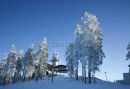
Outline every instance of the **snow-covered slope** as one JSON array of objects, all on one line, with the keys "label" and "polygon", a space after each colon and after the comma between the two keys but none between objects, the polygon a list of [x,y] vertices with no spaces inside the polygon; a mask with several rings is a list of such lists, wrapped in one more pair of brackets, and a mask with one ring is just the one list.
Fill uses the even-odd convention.
[{"label": "snow-covered slope", "polygon": [[114,83],[104,81],[98,80],[97,83],[93,84],[86,84],[86,85],[82,82],[81,81],[77,81],[73,79],[67,78],[69,77],[63,77],[59,76],[54,78],[54,83],[51,83],[51,79],[47,79],[36,81],[31,81],[20,83],[13,84],[7,85],[3,87],[4,86],[0,86],[0,89],[130,89],[130,85],[126,85]]}]

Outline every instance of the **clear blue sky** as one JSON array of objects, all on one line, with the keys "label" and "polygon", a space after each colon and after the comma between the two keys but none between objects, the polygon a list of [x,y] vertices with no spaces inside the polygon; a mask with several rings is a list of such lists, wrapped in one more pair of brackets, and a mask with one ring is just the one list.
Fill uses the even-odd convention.
[{"label": "clear blue sky", "polygon": [[36,51],[38,50],[38,45],[43,38],[45,36],[46,36],[50,45],[49,46],[49,58],[50,60],[55,49],[59,51],[61,59],[61,63],[65,63],[65,47],[53,47],[56,42],[60,45],[67,43],[73,40],[74,38],[74,32],[76,24],[80,23],[80,19],[86,10],[87,11],[97,16],[100,23],[100,25],[101,29],[104,34],[104,39],[103,43],[104,47],[103,48],[106,55],[106,59],[105,57],[103,64],[104,63],[101,67],[101,72],[96,75],[100,78],[105,79],[104,74],[104,72],[107,72],[108,78],[108,80],[122,79],[122,73],[128,71],[128,67],[127,66],[130,61],[126,61],[126,52],[127,54],[126,48],[130,39],[130,0],[0,0],[0,58],[2,58],[2,56],[5,52],[9,53],[11,45],[11,44],[15,44],[16,45],[16,49],[18,50],[22,48],[26,51],[28,47],[29,47],[32,42],[33,44],[34,42]]}]

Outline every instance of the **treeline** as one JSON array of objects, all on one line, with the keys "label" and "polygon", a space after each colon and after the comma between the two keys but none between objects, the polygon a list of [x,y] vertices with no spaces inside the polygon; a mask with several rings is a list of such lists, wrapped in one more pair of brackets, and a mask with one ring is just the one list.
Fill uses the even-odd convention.
[{"label": "treeline", "polygon": [[25,81],[33,79],[38,80],[38,79],[42,79],[44,75],[45,77],[46,75],[46,71],[48,67],[47,68],[48,62],[48,44],[46,38],[44,38],[43,42],[42,40],[39,46],[39,50],[36,52],[35,53],[34,46],[32,43],[31,46],[32,47],[28,48],[28,50],[24,53],[23,49],[18,52],[16,52],[15,48],[15,44],[14,46],[13,44],[9,54],[4,54],[4,55],[1,62],[0,67],[0,84],[3,85],[11,83],[14,83],[20,81]]}]

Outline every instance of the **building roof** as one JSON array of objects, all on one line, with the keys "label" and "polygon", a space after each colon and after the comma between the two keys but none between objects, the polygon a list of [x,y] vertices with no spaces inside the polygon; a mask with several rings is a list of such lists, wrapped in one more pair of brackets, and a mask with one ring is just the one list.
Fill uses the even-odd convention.
[{"label": "building roof", "polygon": [[66,69],[66,65],[58,65],[54,67],[56,68],[63,67],[61,68],[65,67]]}]

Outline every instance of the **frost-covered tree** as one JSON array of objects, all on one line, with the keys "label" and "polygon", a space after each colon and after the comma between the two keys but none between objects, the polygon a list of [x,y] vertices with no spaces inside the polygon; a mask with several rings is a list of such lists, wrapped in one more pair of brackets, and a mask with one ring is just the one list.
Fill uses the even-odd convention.
[{"label": "frost-covered tree", "polygon": [[[82,26],[81,25],[77,25],[76,27],[75,34],[75,42],[74,40],[75,46],[75,50],[76,48],[75,53],[75,59],[77,62],[77,64],[79,60],[82,66],[82,79],[84,82],[84,78],[86,77],[86,61],[84,60],[85,58],[85,52],[84,54],[85,50],[84,43],[84,39],[87,39],[85,38],[84,37],[84,31],[82,30]],[[77,66],[77,68],[78,68],[78,67]],[[78,76],[78,73],[77,74]]]},{"label": "frost-covered tree", "polygon": [[83,32],[80,25],[77,25],[75,32],[75,40],[74,41],[75,51],[74,62],[75,60],[74,64],[76,68],[75,67],[76,77],[77,81],[78,79],[78,70],[79,60],[82,64],[82,78],[85,72],[84,69],[85,64],[84,66],[83,60],[84,56],[83,49],[84,41],[82,40],[84,40],[83,36]]},{"label": "frost-covered tree", "polygon": [[6,75],[7,65],[7,54],[5,52],[4,54],[1,61],[0,68],[0,77],[2,78]]},{"label": "frost-covered tree", "polygon": [[34,63],[35,58],[36,60],[36,55],[34,49],[34,44],[31,44],[31,45],[30,49],[29,47],[26,53],[25,54],[23,62],[24,63],[23,68],[24,72],[23,73],[23,77],[28,79],[32,78],[32,76],[35,70]]},{"label": "frost-covered tree", "polygon": [[39,76],[41,79],[43,75],[44,77],[46,74],[47,67],[48,63],[48,45],[46,37],[45,36],[43,42],[42,40],[39,47],[39,51],[37,53],[36,62],[35,60],[36,66],[40,67],[39,68],[39,74],[40,72]]},{"label": "frost-covered tree", "polygon": [[7,59],[7,67],[6,74],[11,77],[15,77],[14,76],[16,72],[16,68],[18,57],[17,58],[17,53],[15,49],[15,45],[12,45],[12,47]]},{"label": "frost-covered tree", "polygon": [[105,58],[105,56],[102,49],[102,36],[103,36],[100,30],[99,23],[96,16],[93,15],[89,13],[85,12],[85,13],[81,20],[81,26],[83,27],[81,27],[83,31],[84,43],[84,55],[85,53],[84,58],[86,59],[83,59],[87,62],[88,66],[87,69],[88,67],[88,71],[89,83],[91,83],[91,73],[92,73],[96,74],[94,73],[99,70],[100,65],[102,64],[103,58],[104,56]]},{"label": "frost-covered tree", "polygon": [[4,66],[7,62],[7,53],[4,53],[3,57],[2,58],[1,62]]},{"label": "frost-covered tree", "polygon": [[82,65],[82,73],[83,81],[85,77],[85,84],[86,82],[86,67],[88,71],[89,83],[91,83],[91,77],[92,73],[95,74],[95,72],[99,70],[100,65],[102,64],[103,58],[104,56],[105,58],[105,56],[102,49],[102,34],[100,30],[99,23],[96,17],[96,16],[93,15],[89,13],[85,12],[85,13],[81,19],[81,21],[80,25],[77,25],[75,32],[75,38],[74,42],[75,46],[74,57],[74,65],[76,65],[76,72],[78,77],[78,68],[79,60]]},{"label": "frost-covered tree", "polygon": [[74,60],[75,52],[75,48],[73,47],[75,47],[74,43],[69,43],[69,44],[66,50],[66,60],[67,64],[65,65],[67,65],[68,73],[71,79],[74,73],[74,69],[75,65],[74,67],[74,62],[75,58]]},{"label": "frost-covered tree", "polygon": [[22,66],[22,62],[24,57],[24,52],[22,48],[18,53],[17,55],[18,57],[17,65],[16,66],[16,71],[17,69],[16,74],[17,82],[19,79],[20,81],[23,74]]}]

